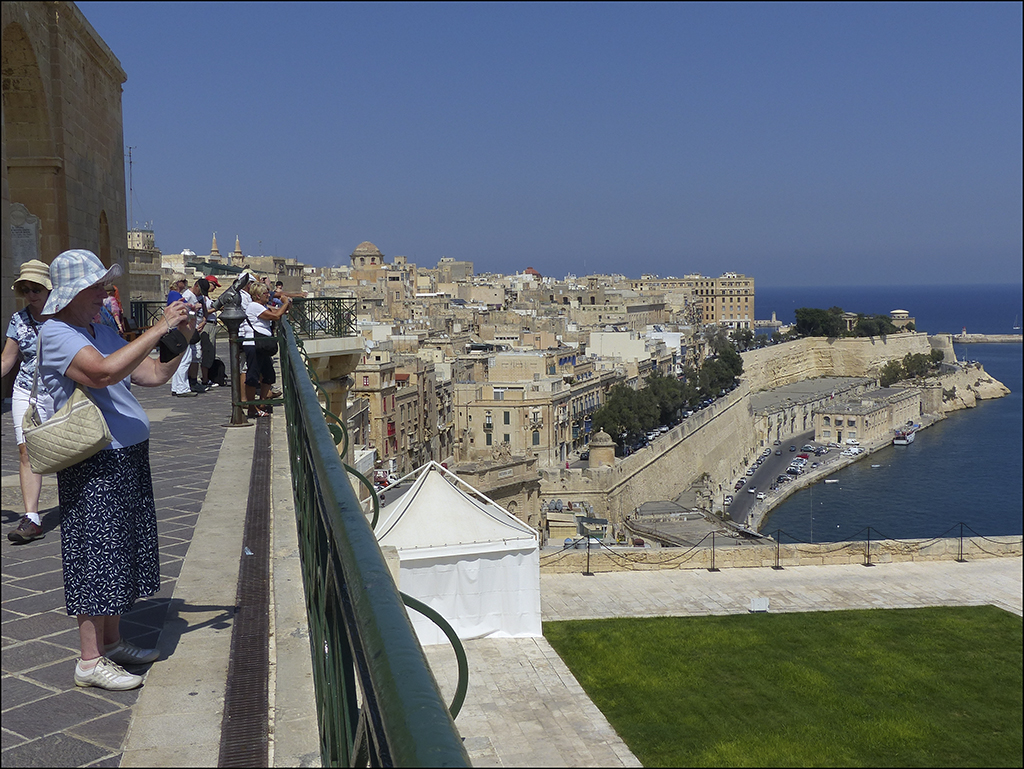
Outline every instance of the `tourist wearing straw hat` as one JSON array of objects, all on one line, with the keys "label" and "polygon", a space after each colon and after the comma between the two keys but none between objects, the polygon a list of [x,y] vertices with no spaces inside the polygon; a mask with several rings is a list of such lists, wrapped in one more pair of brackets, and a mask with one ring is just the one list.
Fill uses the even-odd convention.
[{"label": "tourist wearing straw hat", "polygon": [[103,285],[122,274],[119,264],[107,269],[91,251],[76,249],[57,255],[50,267],[52,290],[43,311],[51,316],[39,335],[39,378],[53,398],[55,411],[66,403],[78,385],[86,386],[101,412],[114,439],[108,447],[56,474],[61,508],[61,538],[66,611],[78,619],[81,653],[74,672],[75,685],[117,690],[136,688],[144,679],[120,666],[152,663],[160,656],[157,649],[142,649],[121,638],[120,618],[139,598],[155,594],[160,587],[156,514],[149,459],[149,419],[130,389],[130,385],[153,387],[165,385],[176,369],[180,355],[164,362],[150,355],[165,334],[176,328],[188,339],[195,330],[184,301],[165,306],[162,319],[129,343],[106,325],[91,322],[107,296]]},{"label": "tourist wearing straw hat", "polygon": [[[18,278],[12,287],[16,295],[25,299],[27,306],[12,316],[7,332],[7,340],[2,353],[2,375],[6,376],[20,359],[21,365],[15,380],[12,395],[12,414],[16,439],[19,451],[19,478],[25,512],[16,529],[9,532],[7,538],[13,542],[24,544],[44,536],[38,508],[43,478],[31,469],[22,430],[22,421],[28,407],[36,365],[36,354],[38,333],[45,319],[42,312],[51,289],[48,265],[38,260],[29,260],[22,265]],[[45,419],[52,414],[50,398],[44,393],[37,393],[37,408],[40,418]]]}]

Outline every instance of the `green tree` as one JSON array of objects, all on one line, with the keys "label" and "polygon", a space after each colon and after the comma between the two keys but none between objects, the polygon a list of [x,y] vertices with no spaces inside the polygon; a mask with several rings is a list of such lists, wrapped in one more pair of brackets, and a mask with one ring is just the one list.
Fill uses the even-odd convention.
[{"label": "green tree", "polygon": [[882,368],[880,374],[880,385],[883,387],[889,387],[894,383],[907,378],[902,363],[898,360],[893,360],[886,363]]},{"label": "green tree", "polygon": [[740,351],[745,351],[749,349],[753,346],[754,338],[754,332],[750,329],[735,329],[729,336],[736,349]]},{"label": "green tree", "polygon": [[858,320],[854,328],[854,334],[859,337],[864,337],[875,336],[884,337],[891,334],[897,333],[898,329],[893,325],[890,318],[885,315],[859,315]]},{"label": "green tree", "polygon": [[795,328],[799,335],[815,337],[838,337],[843,335],[845,329],[843,321],[843,308],[835,307],[825,310],[805,307],[795,310]]}]

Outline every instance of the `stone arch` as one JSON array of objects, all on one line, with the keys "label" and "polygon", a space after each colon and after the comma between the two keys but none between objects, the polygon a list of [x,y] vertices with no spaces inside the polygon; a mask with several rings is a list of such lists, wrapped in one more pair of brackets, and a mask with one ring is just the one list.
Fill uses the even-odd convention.
[{"label": "stone arch", "polygon": [[15,191],[11,201],[21,203],[40,220],[41,246],[40,258],[47,262],[62,248],[61,234],[58,225],[58,175],[62,166],[58,159],[51,124],[48,94],[40,70],[37,56],[23,27],[16,21],[3,28],[1,54],[3,115],[8,171],[8,189]]}]

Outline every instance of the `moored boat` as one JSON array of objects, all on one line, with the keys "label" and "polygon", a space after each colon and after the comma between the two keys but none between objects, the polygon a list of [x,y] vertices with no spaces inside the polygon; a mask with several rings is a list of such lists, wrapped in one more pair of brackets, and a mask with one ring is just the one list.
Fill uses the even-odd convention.
[{"label": "moored boat", "polygon": [[893,445],[908,445],[914,442],[916,431],[920,428],[920,424],[913,424],[895,431],[895,436],[893,440]]}]

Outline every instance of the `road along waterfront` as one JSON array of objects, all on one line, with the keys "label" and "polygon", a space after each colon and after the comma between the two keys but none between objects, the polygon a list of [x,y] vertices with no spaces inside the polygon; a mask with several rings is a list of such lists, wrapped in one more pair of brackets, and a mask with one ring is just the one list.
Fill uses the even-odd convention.
[{"label": "road along waterfront", "polygon": [[784,498],[769,499],[761,514],[761,531],[772,534],[781,529],[791,538],[806,541],[835,541],[852,537],[869,525],[873,528],[872,537],[908,538],[941,536],[962,521],[982,536],[1021,534],[1021,506],[1022,347],[1016,344],[974,344],[956,349],[958,360],[969,358],[983,363],[986,371],[1010,388],[1009,396],[981,402],[976,407],[955,412],[921,432],[911,446],[893,447],[886,443],[869,448],[858,460],[826,469],[838,483],[822,484],[823,476],[802,476],[817,482]]}]

